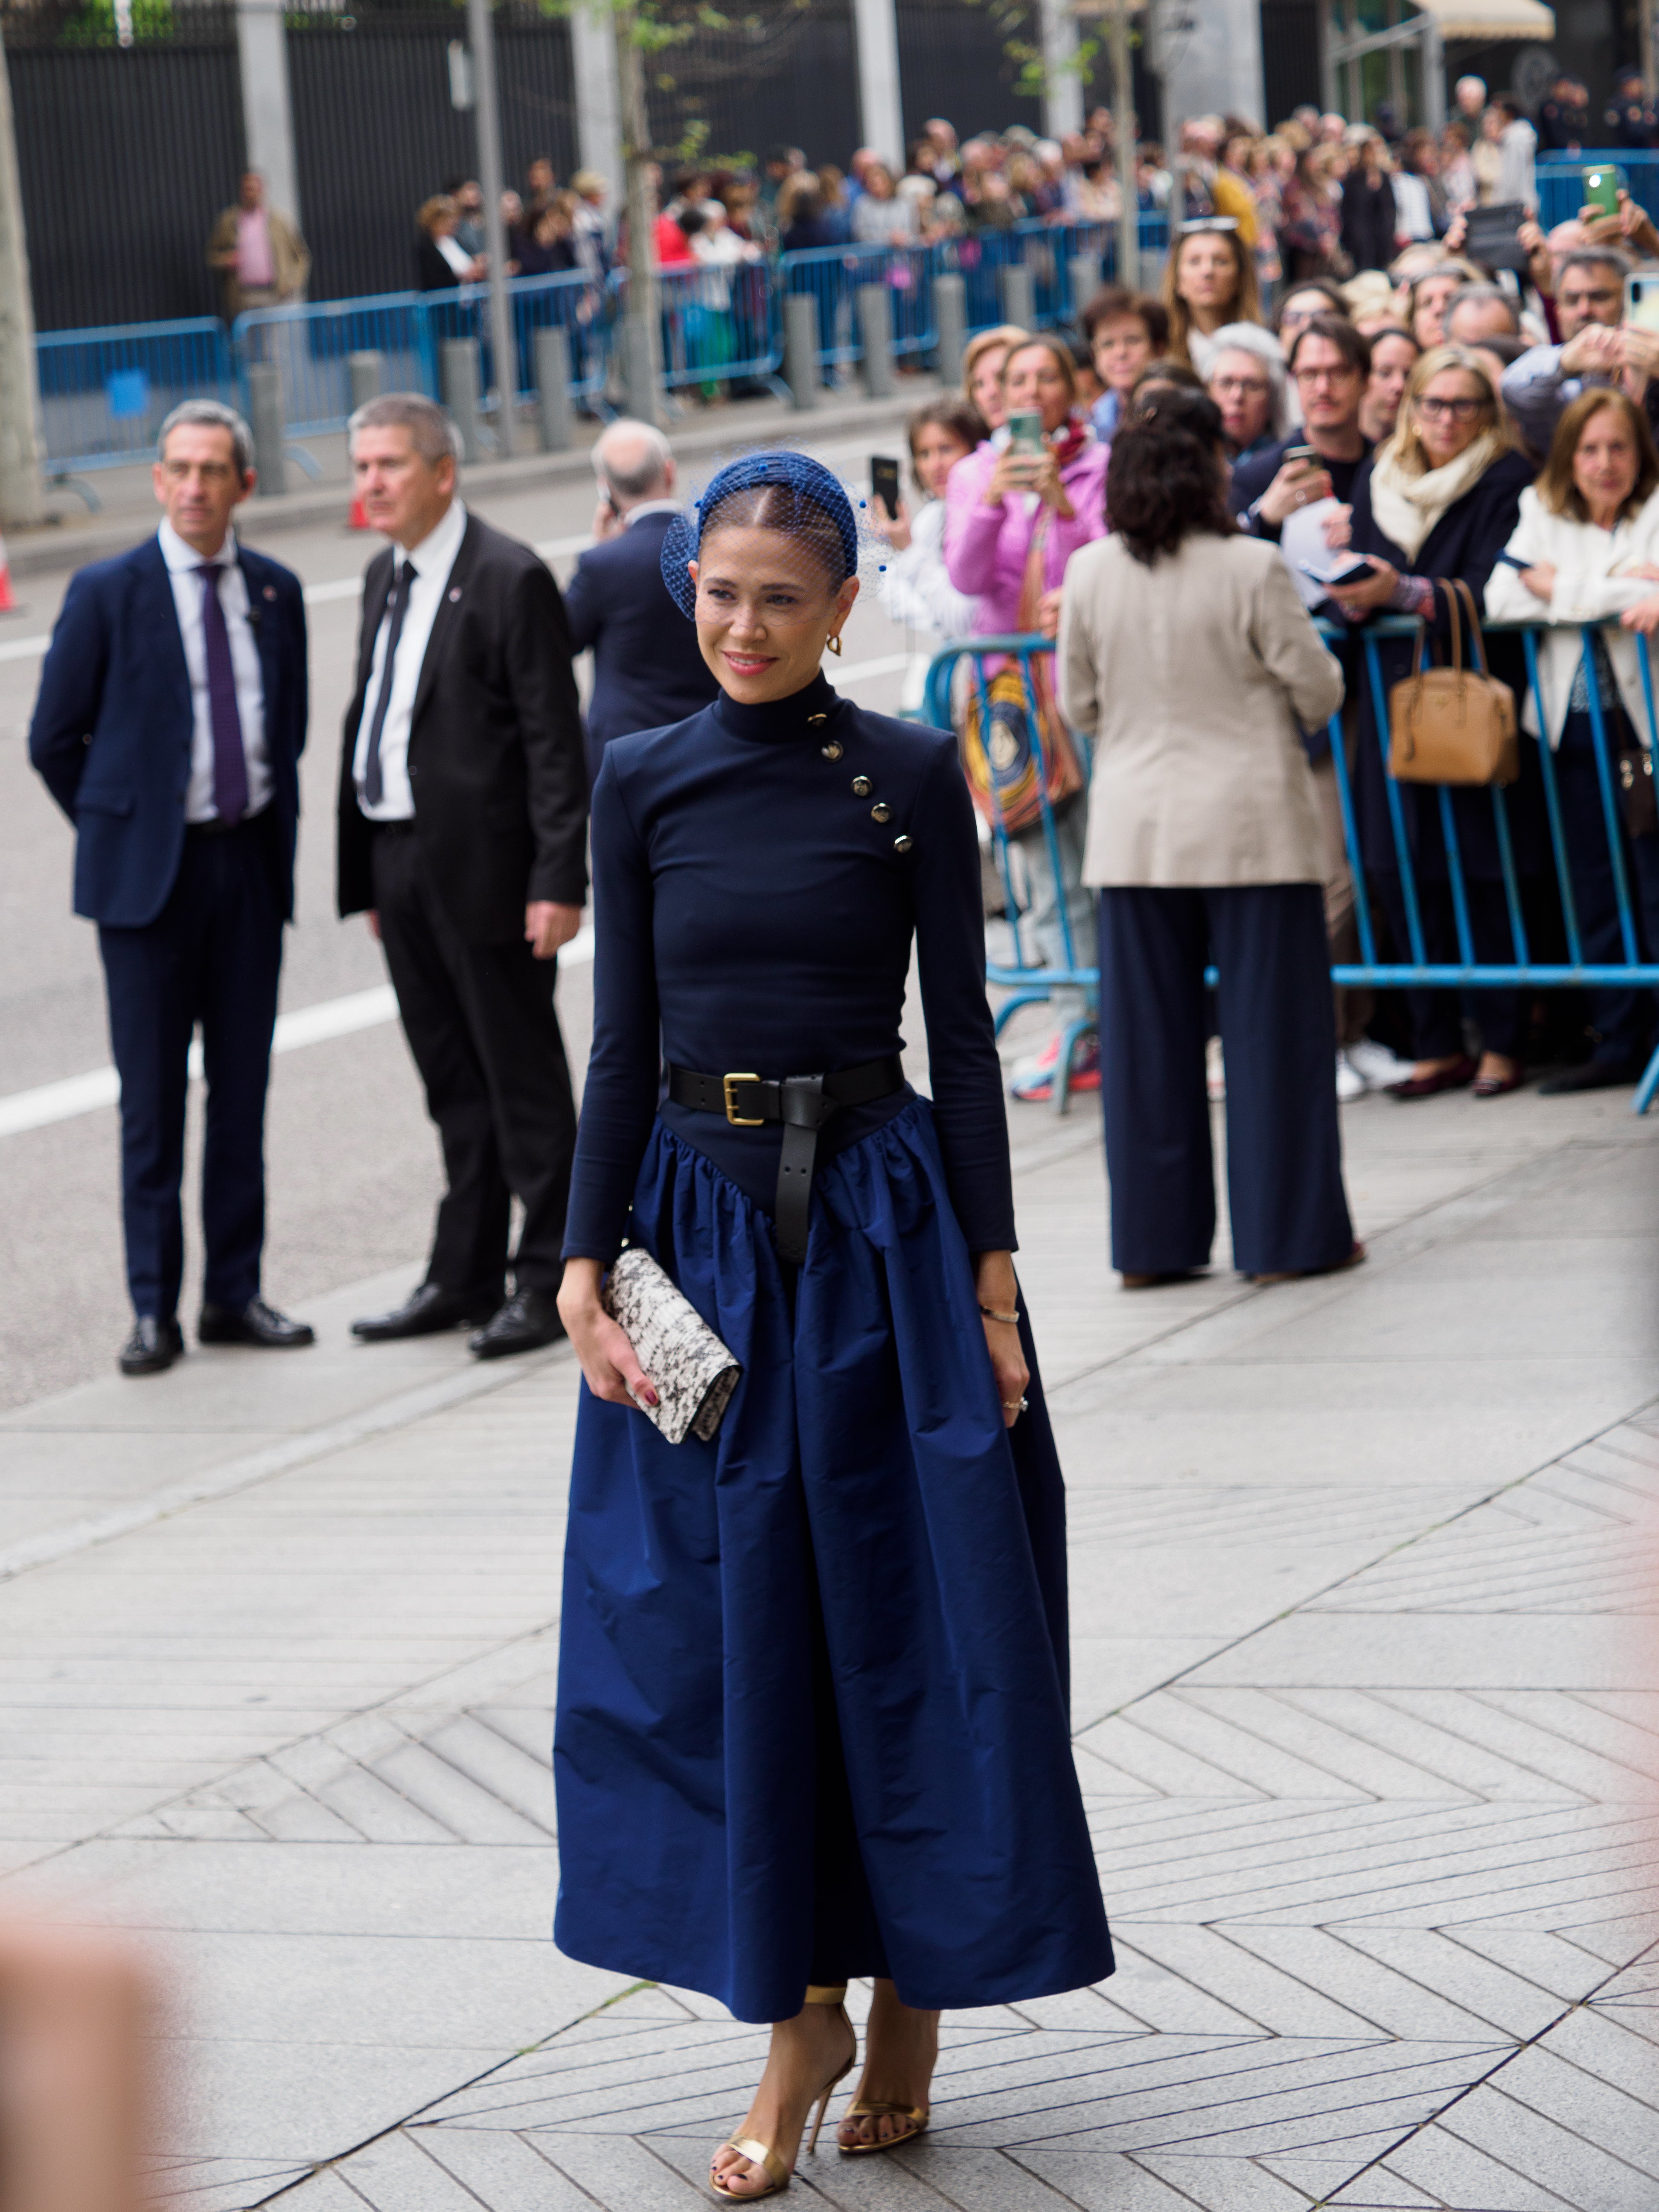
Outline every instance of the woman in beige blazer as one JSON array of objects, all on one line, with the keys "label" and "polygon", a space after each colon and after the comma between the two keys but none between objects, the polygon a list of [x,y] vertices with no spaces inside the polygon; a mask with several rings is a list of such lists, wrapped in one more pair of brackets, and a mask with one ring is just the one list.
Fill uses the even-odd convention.
[{"label": "woman in beige blazer", "polygon": [[1114,444],[1107,495],[1115,534],[1076,553],[1065,577],[1059,644],[1060,698],[1068,720],[1093,740],[1084,881],[1100,891],[1101,1057],[1114,1262],[1131,1288],[1183,1276],[1208,1264],[1215,1225],[1214,1179],[1206,1083],[1206,964],[1219,969],[1218,1008],[1227,1073],[1228,1178],[1234,1265],[1257,1280],[1320,1272],[1358,1258],[1346,1201],[1331,1067],[1335,1039],[1321,885],[1323,868],[1317,799],[1298,730],[1327,720],[1341,703],[1344,679],[1297,596],[1276,547],[1237,534],[1226,511],[1221,416],[1206,396],[1171,389],[1146,400]]}]

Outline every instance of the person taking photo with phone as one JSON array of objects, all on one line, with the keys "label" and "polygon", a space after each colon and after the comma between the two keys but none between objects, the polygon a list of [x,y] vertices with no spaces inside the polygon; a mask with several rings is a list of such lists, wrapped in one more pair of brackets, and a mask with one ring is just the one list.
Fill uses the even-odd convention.
[{"label": "person taking photo with phone", "polygon": [[[1060,338],[1044,333],[1012,346],[1005,361],[1000,396],[1010,437],[1005,448],[989,441],[950,473],[944,544],[945,566],[952,586],[977,600],[972,634],[988,636],[1057,628],[1060,587],[1069,560],[1079,547],[1107,532],[1104,483],[1109,453],[1076,404],[1075,372],[1069,349]],[[1024,963],[1068,969],[1089,960],[1090,903],[1081,886],[1083,822],[1075,787],[1056,794],[1055,828],[1060,858],[1060,881],[1056,883],[1044,823],[1039,815],[1010,839],[1030,897],[1019,927]],[[1051,1098],[1064,1037],[1073,1036],[1070,1081],[1076,1088],[1098,1088],[1098,1049],[1093,1033],[1079,1030],[1089,1010],[1084,987],[1055,985],[1048,1000],[1055,1027],[1042,1049],[1012,1077],[1013,1096],[1035,1100]],[[1055,757],[1069,745],[1055,714],[1052,729],[1044,711],[1044,756]],[[993,686],[1005,663],[987,659],[985,684]],[[1047,678],[1040,663],[1033,663],[1039,694]],[[989,792],[979,795],[983,811],[997,805]]]},{"label": "person taking photo with phone", "polygon": [[1275,542],[1287,517],[1317,501],[1348,500],[1358,472],[1371,449],[1359,425],[1371,368],[1370,343],[1344,316],[1316,316],[1299,328],[1289,349],[1289,368],[1304,420],[1301,428],[1234,470],[1231,503],[1242,530]]},{"label": "person taking photo with phone", "polygon": [[1625,283],[1632,266],[1625,253],[1609,246],[1587,246],[1565,255],[1558,270],[1554,302],[1562,343],[1533,347],[1511,365],[1502,378],[1502,399],[1529,448],[1539,456],[1549,453],[1557,426],[1566,409],[1589,388],[1618,386],[1645,409],[1650,380],[1659,366],[1659,333],[1637,327],[1625,319]]}]

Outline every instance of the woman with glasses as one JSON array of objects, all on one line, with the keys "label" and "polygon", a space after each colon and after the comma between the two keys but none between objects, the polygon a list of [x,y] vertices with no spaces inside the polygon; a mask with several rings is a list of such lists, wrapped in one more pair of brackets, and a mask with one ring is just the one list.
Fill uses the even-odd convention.
[{"label": "woman with glasses", "polygon": [[[1534,467],[1514,446],[1487,371],[1470,349],[1440,345],[1426,352],[1411,374],[1395,433],[1360,472],[1354,486],[1348,540],[1370,562],[1371,577],[1330,594],[1352,621],[1388,612],[1421,617],[1443,649],[1451,633],[1446,583],[1466,582],[1479,608],[1493,567],[1513,532]],[[1417,1065],[1392,1095],[1410,1100],[1471,1085],[1476,1097],[1493,1097],[1517,1089],[1522,1079],[1521,992],[1481,988],[1461,1004],[1452,990],[1408,992]],[[1453,789],[1451,807],[1474,954],[1482,963],[1509,964],[1519,957],[1510,925],[1492,795],[1483,787]],[[1388,735],[1376,726],[1374,688],[1360,686],[1361,736],[1357,796],[1364,862],[1389,920],[1396,959],[1414,958],[1382,765]],[[1396,787],[1420,918],[1423,955],[1429,963],[1457,963],[1461,955],[1437,789],[1404,782]],[[1521,779],[1504,793],[1504,808],[1518,872],[1530,874],[1544,862],[1543,822],[1535,745],[1522,738]],[[1519,638],[1493,636],[1489,646],[1492,672],[1522,693],[1526,676]],[[1415,646],[1409,637],[1379,641],[1382,696],[1409,672]],[[1483,1049],[1478,1063],[1464,1049],[1463,1014],[1480,1027]]]}]

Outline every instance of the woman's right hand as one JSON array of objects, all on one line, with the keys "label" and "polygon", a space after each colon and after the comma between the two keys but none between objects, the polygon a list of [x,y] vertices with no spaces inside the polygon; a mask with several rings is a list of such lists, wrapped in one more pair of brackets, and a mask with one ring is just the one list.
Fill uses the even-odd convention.
[{"label": "woman's right hand", "polygon": [[991,477],[982,495],[984,504],[1000,507],[1010,494],[1036,489],[1043,463],[1037,457],[1017,453],[1008,447],[999,455]]},{"label": "woman's right hand", "polygon": [[899,501],[896,514],[890,515],[884,500],[878,495],[872,495],[872,531],[896,552],[902,552],[908,550],[912,541],[912,520],[908,503],[902,495]]},{"label": "woman's right hand", "polygon": [[592,1259],[574,1258],[567,1261],[557,1302],[560,1317],[578,1357],[585,1379],[594,1395],[608,1402],[623,1405],[656,1406],[659,1396],[643,1370],[623,1330],[602,1306],[599,1290],[605,1271],[601,1263]]}]

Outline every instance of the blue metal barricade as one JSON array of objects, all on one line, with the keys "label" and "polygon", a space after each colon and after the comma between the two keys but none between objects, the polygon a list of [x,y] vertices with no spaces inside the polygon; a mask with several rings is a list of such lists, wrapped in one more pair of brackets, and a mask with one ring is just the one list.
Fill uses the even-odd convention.
[{"label": "blue metal barricade", "polygon": [[373,350],[383,356],[382,388],[437,394],[437,368],[428,307],[430,295],[413,291],[247,311],[235,319],[232,337],[246,405],[246,371],[252,364],[273,365],[279,371],[286,430],[295,438],[343,430],[351,410],[349,356]]},{"label": "blue metal barricade", "polygon": [[591,404],[602,398],[608,379],[611,357],[612,291],[580,272],[513,279],[507,287],[515,335],[520,394],[527,398],[536,392],[534,344],[536,332],[545,328],[562,329],[566,334],[569,351],[568,390],[574,398]]},{"label": "blue metal barricade", "polygon": [[231,403],[235,396],[231,353],[224,325],[214,317],[39,334],[35,343],[47,467],[50,473],[82,472],[131,463],[152,453],[159,425],[173,407],[186,398],[208,397]]},{"label": "blue metal barricade", "polygon": [[857,295],[866,286],[883,285],[890,303],[891,349],[896,357],[917,357],[931,350],[937,342],[932,288],[936,250],[919,245],[849,244],[809,249],[781,256],[778,274],[783,293],[793,295],[809,293],[817,302],[820,366],[836,371],[862,359],[864,346]]},{"label": "blue metal barricade", "polygon": [[[1529,942],[1528,886],[1517,867],[1509,797],[1499,787],[1488,790],[1512,958],[1481,959],[1474,946],[1467,864],[1460,846],[1450,788],[1410,786],[1437,808],[1456,950],[1443,955],[1429,945],[1420,876],[1401,787],[1390,774],[1388,689],[1378,653],[1379,637],[1418,635],[1416,622],[1389,617],[1359,631],[1325,629],[1331,639],[1359,644],[1375,732],[1360,741],[1380,748],[1376,763],[1407,940],[1388,960],[1379,957],[1375,885],[1367,876],[1353,775],[1340,713],[1330,722],[1331,751],[1349,864],[1362,894],[1355,902],[1360,959],[1332,964],[1334,986],[1458,989],[1595,988],[1659,990],[1659,946],[1644,945],[1633,847],[1620,817],[1617,765],[1601,705],[1592,627],[1581,632],[1604,842],[1594,852],[1573,851],[1561,803],[1559,768],[1549,744],[1536,744],[1553,879],[1566,957],[1539,957]],[[952,673],[962,659],[970,660],[983,727],[990,727],[986,657],[1017,659],[1041,773],[1040,732],[1031,666],[1033,657],[1054,651],[1052,641],[1033,635],[951,642],[935,656],[928,672],[925,714],[938,727],[952,728]],[[1014,961],[988,966],[988,980],[1011,993],[998,1015],[998,1029],[1018,1006],[1046,999],[1055,988],[1078,984],[1098,992],[1098,969],[1078,960],[1062,900],[1059,916],[1066,957],[1062,965],[1045,969],[1024,958],[1007,836],[999,819],[991,825],[1013,935]],[[1613,883],[1620,957],[1585,958],[1574,872],[1605,865]],[[1539,726],[1545,727],[1536,642],[1546,625],[1489,623],[1487,633],[1520,632]],[[1647,640],[1637,638],[1646,714],[1642,741],[1659,764],[1659,725]],[[1644,1114],[1659,1093],[1659,1050],[1656,1050],[1637,1087],[1632,1110]],[[1041,815],[1052,867],[1060,861],[1054,816],[1044,799]],[[1055,1084],[1055,1106],[1065,1110],[1064,1082]],[[1640,859],[1659,873],[1659,852]]]},{"label": "blue metal barricade", "polygon": [[1583,152],[1574,157],[1551,155],[1537,161],[1535,171],[1539,193],[1539,221],[1546,231],[1559,222],[1577,217],[1583,203],[1581,173],[1584,167],[1600,163],[1615,164],[1626,173],[1632,198],[1651,216],[1659,221],[1659,150],[1613,149]]},{"label": "blue metal barricade", "polygon": [[[659,270],[663,383],[669,389],[698,388],[709,397],[732,381],[776,383],[780,396],[787,396],[776,376],[782,362],[781,321],[774,302],[771,270],[764,260],[725,265],[674,265]],[[626,272],[617,273],[618,313],[626,303]]]}]

